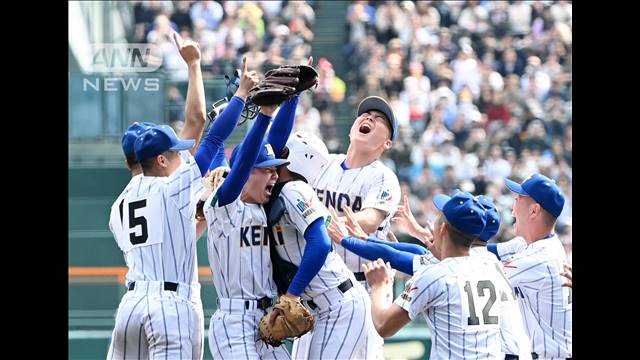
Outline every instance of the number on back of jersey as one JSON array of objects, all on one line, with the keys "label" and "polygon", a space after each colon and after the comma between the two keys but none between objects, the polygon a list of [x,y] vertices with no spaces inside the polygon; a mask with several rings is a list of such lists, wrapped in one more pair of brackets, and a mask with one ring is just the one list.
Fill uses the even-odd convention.
[{"label": "number on back of jersey", "polygon": [[161,243],[163,238],[163,225],[162,218],[164,213],[162,210],[162,198],[161,194],[151,194],[138,199],[126,199],[120,204],[119,209],[121,211],[122,229],[122,234],[118,238],[118,244],[122,251],[128,251],[134,247],[145,246]]},{"label": "number on back of jersey", "polygon": [[462,306],[464,327],[472,326],[497,325],[499,321],[499,303],[496,307],[496,302],[502,294],[498,294],[495,284],[491,280],[481,279],[466,279],[466,281],[459,283],[460,287],[461,300]]}]

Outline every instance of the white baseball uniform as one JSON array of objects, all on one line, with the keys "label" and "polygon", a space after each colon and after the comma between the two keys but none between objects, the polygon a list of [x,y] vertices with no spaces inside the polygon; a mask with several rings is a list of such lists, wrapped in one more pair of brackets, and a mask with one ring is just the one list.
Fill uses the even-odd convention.
[{"label": "white baseball uniform", "polygon": [[[306,301],[316,319],[316,324],[312,330],[299,339],[294,340],[292,359],[352,359],[364,349],[369,328],[371,325],[370,300],[366,289],[359,283],[340,257],[332,248],[320,270],[300,296],[302,300]],[[324,222],[329,213],[317,197],[315,192],[307,183],[300,181],[292,181],[285,184],[279,196],[284,200],[285,208],[284,214],[274,229],[274,235],[278,240],[276,248],[279,255],[285,260],[299,266],[301,262],[306,244],[304,234],[308,226],[319,218]],[[351,288],[342,291],[342,287],[351,283]]]},{"label": "white baseball uniform", "polygon": [[405,291],[395,300],[396,304],[406,310],[411,320],[422,314],[431,330],[432,340],[430,359],[503,359],[500,348],[500,319],[503,315],[501,305],[496,303],[504,294],[500,285],[504,280],[500,279],[493,262],[481,257],[473,256],[447,258],[435,265],[421,267],[407,283]]},{"label": "white baseball uniform", "polygon": [[218,298],[218,308],[210,319],[209,344],[214,359],[289,359],[290,355],[284,346],[276,347],[267,346],[259,337],[259,321],[266,313],[266,307],[260,308],[258,299],[275,297],[277,293],[276,287],[272,279],[272,270],[266,216],[260,204],[245,203],[238,198],[226,205],[211,204],[216,192],[214,191],[205,203],[204,208],[205,217],[208,223],[207,248],[214,284]]},{"label": "white baseball uniform", "polygon": [[[331,154],[329,163],[326,168],[318,177],[313,185],[320,200],[327,207],[334,207],[339,215],[343,215],[342,210],[343,206],[349,206],[355,213],[367,208],[374,208],[387,212],[388,216],[384,219],[377,231],[369,235],[386,240],[386,236],[390,228],[390,221],[396,210],[400,200],[401,192],[397,176],[378,159],[365,167],[344,170],[342,164],[346,158],[346,154]],[[361,266],[369,261],[351,252],[339,245],[335,245],[336,252],[340,255],[350,270],[356,274],[362,285],[369,291]],[[383,341],[372,324],[370,328],[365,351],[361,357],[383,359]],[[393,299],[393,282],[391,282],[388,291],[389,302]]]},{"label": "white baseball uniform", "polygon": [[572,357],[572,308],[571,289],[561,286],[563,279],[559,274],[563,270],[563,265],[566,261],[566,255],[563,245],[555,234],[547,238],[536,241],[510,256],[502,256],[522,248],[522,240],[516,239],[505,243],[497,244],[498,254],[503,262],[505,273],[514,288],[519,299],[520,309],[523,315],[525,327],[530,338],[532,351],[541,359],[559,359]]},{"label": "white baseball uniform", "polygon": [[[494,264],[495,269],[498,273],[501,280],[496,286],[500,286],[505,294],[500,298],[503,314],[505,315],[500,318],[500,341],[502,353],[507,354],[515,355],[522,359],[531,359],[531,352],[530,341],[525,329],[517,298],[506,276],[502,267],[502,263],[496,258],[494,254],[489,252],[485,246],[472,246],[469,251],[470,256],[481,257]],[[413,265],[414,273],[417,273],[421,267],[427,266],[439,263],[438,259],[430,253],[422,255],[415,256]]]},{"label": "white baseball uniform", "polygon": [[126,277],[129,291],[123,296],[116,315],[116,322],[107,359],[144,358],[169,358],[202,359],[204,324],[197,270],[195,209],[197,199],[202,188],[201,175],[194,158],[188,151],[181,151],[182,165],[169,177],[134,176],[112,207],[109,226],[120,248],[124,253],[128,271]]}]

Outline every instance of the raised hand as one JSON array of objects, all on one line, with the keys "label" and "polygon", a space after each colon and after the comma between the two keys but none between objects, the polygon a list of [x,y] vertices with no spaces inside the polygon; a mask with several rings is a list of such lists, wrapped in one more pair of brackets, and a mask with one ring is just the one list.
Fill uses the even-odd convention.
[{"label": "raised hand", "polygon": [[567,287],[572,288],[572,265],[570,264],[566,264],[565,262],[564,267],[565,271],[560,273],[560,275],[565,277],[569,280],[561,285],[564,287]]},{"label": "raised hand", "polygon": [[335,243],[340,245],[342,240],[349,235],[348,230],[344,223],[340,220],[338,215],[334,208],[330,206],[329,210],[331,218],[331,221],[327,227],[327,231],[330,237]]},{"label": "raised hand", "polygon": [[417,221],[411,211],[407,194],[403,195],[403,205],[398,206],[395,215],[391,220],[397,223],[411,235],[426,244],[433,241],[433,230],[430,224],[427,224],[427,228],[422,227]]},{"label": "raised hand", "polygon": [[246,56],[242,59],[242,64],[239,87],[234,95],[245,99],[250,89],[257,85],[259,81],[259,78],[256,71],[248,71],[247,61]]},{"label": "raised hand", "polygon": [[355,218],[353,211],[349,207],[345,206],[343,208],[343,212],[345,216],[346,222],[345,220],[345,225],[351,236],[359,238],[365,241],[368,237],[367,233],[364,231]]},{"label": "raised hand", "polygon": [[185,61],[189,65],[195,64],[199,64],[201,59],[200,45],[196,42],[190,39],[184,40],[182,38],[177,32],[173,32],[173,38],[181,56]]},{"label": "raised hand", "polygon": [[388,286],[391,279],[391,267],[389,263],[385,264],[383,260],[379,258],[374,262],[362,264],[362,268],[366,278],[367,282],[371,288],[375,288],[381,286]]}]

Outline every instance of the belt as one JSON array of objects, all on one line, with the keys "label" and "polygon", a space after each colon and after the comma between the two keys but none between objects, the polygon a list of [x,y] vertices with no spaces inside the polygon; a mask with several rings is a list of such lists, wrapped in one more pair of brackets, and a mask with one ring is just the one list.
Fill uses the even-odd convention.
[{"label": "belt", "polygon": [[[338,286],[338,289],[343,293],[344,293],[353,287],[353,283],[349,278],[342,283]],[[318,307],[313,300],[308,300],[307,303],[312,310],[314,310]]]},{"label": "belt", "polygon": [[[539,355],[537,353],[533,352],[530,354],[532,355],[532,359],[538,359],[539,357]],[[566,358],[566,360],[572,360],[572,358]]]},{"label": "belt", "polygon": [[272,298],[264,296],[266,297],[254,300],[237,299],[229,298],[217,298],[216,302],[220,310],[228,312],[232,312],[245,313],[247,310],[252,311],[258,309],[265,311],[272,305]]},{"label": "belt", "polygon": [[[272,299],[268,297],[264,297],[255,301],[257,301],[257,308],[263,310],[265,310],[272,306]],[[249,300],[245,300],[245,309],[249,309],[249,304],[250,306]]]},{"label": "belt", "polygon": [[519,356],[518,355],[506,354],[505,353],[505,358],[503,359],[508,360],[518,360],[519,358]]},{"label": "belt", "polygon": [[358,272],[354,273],[354,274],[357,281],[366,281],[366,278],[364,272]]},{"label": "belt", "polygon": [[[164,290],[172,291],[176,292],[178,287],[178,285],[177,283],[169,282],[164,282]],[[130,290],[130,291],[135,289],[135,282],[131,282],[128,286],[128,290]]]}]

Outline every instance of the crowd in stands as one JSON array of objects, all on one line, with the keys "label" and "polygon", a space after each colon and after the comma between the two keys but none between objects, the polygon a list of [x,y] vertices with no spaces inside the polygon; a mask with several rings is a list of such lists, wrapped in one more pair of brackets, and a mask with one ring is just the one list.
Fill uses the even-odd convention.
[{"label": "crowd in stands", "polygon": [[[314,64],[320,75],[318,88],[302,96],[296,117],[296,130],[309,130],[321,136],[331,151],[345,150],[336,133],[334,104],[346,101],[352,109],[366,96],[377,95],[389,99],[399,123],[399,136],[382,160],[399,176],[404,193],[410,194],[411,209],[422,224],[433,220],[432,196],[438,193],[449,193],[455,188],[491,196],[499,206],[504,221],[496,240],[501,241],[513,238],[511,208],[512,196],[502,183],[505,176],[519,182],[537,171],[558,181],[567,200],[556,229],[569,254],[571,250],[572,206],[572,3],[565,1],[408,1],[350,1],[345,20],[348,37],[344,50],[344,59],[317,59]],[[163,49],[165,66],[175,79],[186,79],[186,71],[170,36],[172,29],[199,42],[203,53],[202,63],[205,74],[217,75],[228,74],[238,67],[243,56],[247,56],[249,67],[263,73],[279,64],[303,63],[310,54],[317,2],[309,1],[134,1],[135,29],[131,41],[154,43]],[[336,76],[331,61],[347,61],[348,70],[343,79]]]}]

